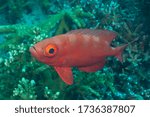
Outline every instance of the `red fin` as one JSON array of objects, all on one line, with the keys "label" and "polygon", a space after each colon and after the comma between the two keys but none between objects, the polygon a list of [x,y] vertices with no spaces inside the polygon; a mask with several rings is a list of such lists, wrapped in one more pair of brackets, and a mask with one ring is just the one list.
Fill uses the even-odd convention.
[{"label": "red fin", "polygon": [[101,38],[99,39],[104,39],[105,40],[109,43],[111,43],[114,38],[116,37],[116,33],[112,31],[104,30],[90,29],[80,29],[76,30],[73,30],[67,33],[68,34],[80,34],[92,36],[91,35]]},{"label": "red fin", "polygon": [[122,57],[122,53],[127,46],[129,44],[124,45],[116,48],[115,49],[115,54],[116,52],[115,57],[118,58],[118,59],[121,63],[123,61]]},{"label": "red fin", "polygon": [[95,72],[103,68],[105,64],[105,60],[104,60],[99,63],[95,65],[95,64],[91,66],[81,67],[79,67],[79,70],[86,72]]},{"label": "red fin", "polygon": [[72,71],[70,67],[54,67],[57,72],[61,78],[65,83],[69,85],[73,84],[73,78]]},{"label": "red fin", "polygon": [[122,53],[123,51],[128,45],[133,43],[137,41],[139,38],[137,38],[127,44],[124,45],[119,47],[115,48],[115,57],[118,58],[118,59],[121,63],[123,61],[122,57]]}]

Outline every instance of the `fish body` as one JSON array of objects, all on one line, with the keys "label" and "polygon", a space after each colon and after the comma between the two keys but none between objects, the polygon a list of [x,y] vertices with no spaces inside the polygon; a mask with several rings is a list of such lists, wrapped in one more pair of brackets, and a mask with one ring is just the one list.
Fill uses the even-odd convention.
[{"label": "fish body", "polygon": [[116,37],[116,33],[111,31],[106,30],[102,30],[82,29],[77,29],[79,30],[74,30],[69,32],[65,34],[63,34],[46,39],[39,42],[32,47],[30,49],[31,54],[39,61],[49,65],[53,66],[57,72],[64,82],[70,85],[73,83],[73,77],[71,68],[74,67],[78,67],[80,71],[90,72],[94,72],[100,70],[105,64],[105,58],[109,56],[113,56],[117,57],[120,61],[122,61],[122,57],[121,56],[122,52],[127,45],[128,44],[114,48],[110,46],[112,40]]}]

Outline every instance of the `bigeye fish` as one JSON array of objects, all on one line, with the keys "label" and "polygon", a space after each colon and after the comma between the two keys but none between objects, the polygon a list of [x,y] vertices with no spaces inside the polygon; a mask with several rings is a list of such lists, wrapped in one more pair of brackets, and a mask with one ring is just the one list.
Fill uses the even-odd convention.
[{"label": "bigeye fish", "polygon": [[72,67],[76,67],[80,70],[86,72],[95,72],[103,68],[104,64],[105,66],[106,57],[110,56],[114,56],[119,59],[122,63],[122,53],[127,44],[115,48],[110,46],[110,45],[112,41],[116,37],[116,33],[112,31],[104,30],[83,29],[77,29],[79,30],[74,30],[67,33],[56,36],[43,40],[42,41],[37,43],[33,46],[30,49],[31,54],[39,61],[46,64],[54,67],[54,68],[57,72],[62,80],[69,85],[73,84],[73,80]]}]

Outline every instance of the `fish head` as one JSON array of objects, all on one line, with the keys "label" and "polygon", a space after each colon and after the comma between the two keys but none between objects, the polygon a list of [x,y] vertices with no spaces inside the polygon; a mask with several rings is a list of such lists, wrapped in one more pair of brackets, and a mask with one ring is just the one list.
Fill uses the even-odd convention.
[{"label": "fish head", "polygon": [[54,39],[44,39],[46,40],[42,40],[42,41],[35,44],[34,46],[30,47],[30,51],[31,55],[37,59],[39,61],[46,64],[51,65],[56,63],[57,61],[58,56],[58,52],[59,48],[56,42],[54,41],[52,40]]}]

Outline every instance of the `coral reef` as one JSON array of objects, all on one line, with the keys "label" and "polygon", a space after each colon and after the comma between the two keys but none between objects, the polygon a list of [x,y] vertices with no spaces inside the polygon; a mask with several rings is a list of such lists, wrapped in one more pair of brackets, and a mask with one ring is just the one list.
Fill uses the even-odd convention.
[{"label": "coral reef", "polygon": [[[58,0],[54,1],[50,0],[37,0],[33,1],[19,0],[6,0],[4,1],[0,1],[0,13],[1,11],[0,20],[0,92],[0,99],[24,99],[28,100],[33,99],[45,99],[49,100],[66,99],[104,99],[102,100],[111,99],[136,99],[141,100],[146,99],[150,99],[150,47],[149,21],[150,15],[147,9],[150,9],[148,0],[141,1],[139,0],[87,0],[70,0],[66,1]],[[123,63],[121,63],[112,57],[107,58],[107,63],[103,69],[94,73],[89,73],[81,72],[74,68],[73,69],[75,84],[68,86],[63,83],[53,68],[44,64],[38,62],[33,58],[31,56],[28,48],[37,42],[49,37],[67,32],[73,29],[78,29],[80,28],[92,28],[112,30],[118,34],[118,37],[112,42],[112,46],[117,46],[123,43],[128,43],[136,39],[138,39],[133,44],[129,44],[128,48],[123,52]]]}]

